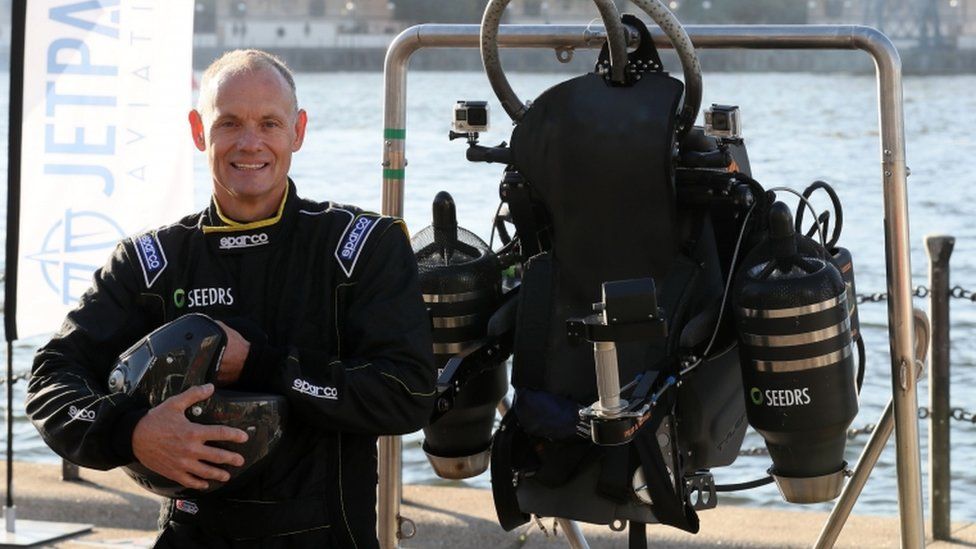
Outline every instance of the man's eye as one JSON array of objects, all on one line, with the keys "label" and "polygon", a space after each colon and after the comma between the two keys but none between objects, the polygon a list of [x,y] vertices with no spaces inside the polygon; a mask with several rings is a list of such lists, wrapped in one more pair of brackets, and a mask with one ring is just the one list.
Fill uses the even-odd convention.
[{"label": "man's eye", "polygon": [[218,123],[218,127],[223,128],[231,128],[236,127],[236,122],[228,120],[227,121],[223,121]]},{"label": "man's eye", "polygon": [[281,124],[277,121],[270,120],[264,122],[264,126],[267,128],[277,128],[281,126]]}]

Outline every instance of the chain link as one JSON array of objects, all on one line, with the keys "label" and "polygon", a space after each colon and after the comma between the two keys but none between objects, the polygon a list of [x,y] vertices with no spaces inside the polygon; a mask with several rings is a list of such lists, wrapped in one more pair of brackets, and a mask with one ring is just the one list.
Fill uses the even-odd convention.
[{"label": "chain link", "polygon": [[[951,419],[969,423],[976,425],[976,413],[971,412],[959,407],[950,409],[948,416]],[[921,419],[930,419],[932,416],[930,409],[924,406],[920,406],[918,410],[918,417]]]},{"label": "chain link", "polygon": [[[873,303],[887,300],[888,296],[888,292],[873,292],[875,293],[862,294],[860,293],[856,295],[856,303],[859,304],[869,302]],[[930,291],[925,285],[914,286],[913,293],[913,297],[922,298],[929,297]]]},{"label": "chain link", "polygon": [[954,286],[950,291],[950,296],[954,298],[958,298],[972,300],[974,299],[974,295],[971,291],[964,288],[960,286]]},{"label": "chain link", "polygon": [[965,422],[968,422],[976,425],[976,416],[973,412],[969,412],[961,408],[953,408],[950,413],[950,417],[953,419]]},{"label": "chain link", "polygon": [[[888,296],[887,292],[875,292],[873,293],[860,293],[856,295],[856,304],[881,302],[887,300]],[[958,299],[964,299],[976,303],[976,293],[957,285],[950,289],[949,296]],[[913,296],[919,298],[924,298],[928,297],[930,293],[930,289],[922,284],[914,288],[913,292]]]},{"label": "chain link", "polygon": [[847,434],[847,438],[851,440],[861,435],[869,435],[873,433],[877,427],[876,424],[870,423],[861,428],[854,428],[848,429]]},{"label": "chain link", "polygon": [[[952,408],[948,415],[952,419],[976,425],[976,413],[967,411],[962,408]],[[852,428],[847,431],[847,438],[851,440],[859,436],[872,434],[877,428],[876,424],[870,423],[860,428]],[[757,456],[768,455],[768,450],[764,447],[742,448],[737,455],[742,456]],[[918,409],[918,417],[921,419],[929,419],[932,417],[931,410],[927,407],[921,405]]]},{"label": "chain link", "polygon": [[[30,376],[30,371],[24,371],[14,375],[10,380],[11,383],[14,384],[21,380],[27,380]],[[0,385],[6,384],[8,382],[8,378],[0,378]]]}]

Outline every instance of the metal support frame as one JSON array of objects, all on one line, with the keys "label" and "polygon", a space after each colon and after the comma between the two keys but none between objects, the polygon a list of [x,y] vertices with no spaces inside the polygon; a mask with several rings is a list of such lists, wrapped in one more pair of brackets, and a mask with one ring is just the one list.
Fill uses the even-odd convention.
[{"label": "metal support frame", "polygon": [[929,375],[930,416],[929,441],[929,453],[930,505],[933,540],[951,540],[951,508],[950,501],[951,475],[949,414],[950,410],[950,259],[956,238],[949,236],[928,236],[925,241],[930,260],[929,271],[929,314],[932,325],[932,340],[930,348]]},{"label": "metal support frame", "polygon": [[[896,438],[896,464],[902,547],[924,547],[924,535],[916,383],[913,353],[914,337],[903,106],[901,58],[891,41],[877,29],[853,25],[748,25],[739,26],[691,26],[685,27],[697,49],[760,49],[863,50],[875,61],[878,93],[884,224],[894,427]],[[395,38],[387,51],[384,79],[385,93],[383,155],[382,212],[387,215],[402,215],[405,176],[406,100],[407,65],[413,53],[424,48],[475,48],[479,46],[480,25],[444,25],[426,24],[410,27]],[[508,25],[500,27],[498,44],[503,47],[549,48],[599,48],[605,39],[603,28],[583,25]],[[380,441],[380,492],[378,533],[382,548],[396,547],[400,485],[400,459],[391,455],[400,442],[387,436]],[[670,44],[661,30],[651,29],[657,48],[670,48]],[[870,471],[877,459],[875,455],[871,463],[859,462],[858,469]],[[840,530],[844,522],[824,528]]]}]

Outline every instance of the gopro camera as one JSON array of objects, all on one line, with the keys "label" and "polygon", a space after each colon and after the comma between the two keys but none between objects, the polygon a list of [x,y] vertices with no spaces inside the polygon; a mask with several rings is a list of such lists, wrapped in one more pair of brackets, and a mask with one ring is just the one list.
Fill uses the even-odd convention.
[{"label": "gopro camera", "polygon": [[489,128],[488,115],[488,105],[487,101],[470,101],[458,100],[454,107],[454,114],[452,124],[452,128],[455,132],[468,133],[486,132]]},{"label": "gopro camera", "polygon": [[710,108],[706,110],[704,114],[705,126],[705,134],[711,136],[724,139],[740,139],[742,135],[741,133],[740,110],[738,106],[712,104]]}]

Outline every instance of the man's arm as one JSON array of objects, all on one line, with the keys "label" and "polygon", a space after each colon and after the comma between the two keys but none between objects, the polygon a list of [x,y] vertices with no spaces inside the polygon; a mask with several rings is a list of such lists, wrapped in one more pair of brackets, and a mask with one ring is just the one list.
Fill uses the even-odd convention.
[{"label": "man's arm", "polygon": [[132,431],[147,409],[125,394],[108,394],[106,384],[107,376],[119,353],[149,330],[136,312],[135,298],[140,290],[123,244],[119,244],[107,264],[95,273],[94,284],[83,296],[78,307],[69,313],[57,334],[36,353],[27,392],[26,411],[46,443],[56,452],[69,461],[90,468],[107,469],[134,461],[131,444]]},{"label": "man's arm", "polygon": [[227,472],[209,464],[242,464],[241,455],[206,445],[209,440],[245,441],[247,436],[243,431],[220,426],[204,426],[190,423],[183,412],[189,406],[210,396],[213,386],[193,387],[153,408],[123,393],[110,394],[107,390],[107,377],[120,353],[155,327],[152,320],[137,308],[136,300],[142,289],[124,244],[119,244],[107,265],[96,272],[93,286],[86,292],[77,308],[69,313],[58,333],[36,355],[27,395],[26,412],[45,441],[54,451],[69,461],[89,468],[108,469],[138,460],[151,469],[190,488],[206,488],[206,479],[227,480]]},{"label": "man's arm", "polygon": [[351,283],[338,285],[333,301],[337,316],[335,327],[339,356],[298,348],[274,350],[252,342],[240,379],[241,387],[276,391],[287,396],[292,412],[323,428],[378,435],[414,432],[425,424],[433,407],[435,377],[429,319],[420,291],[415,257],[399,221],[384,220],[383,232],[373,237],[377,239]]}]

